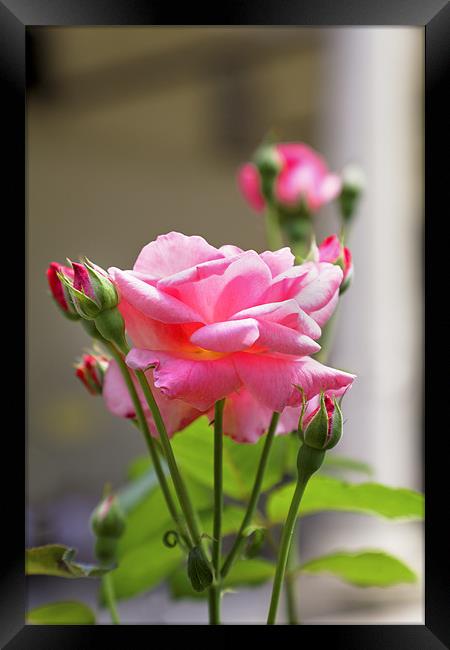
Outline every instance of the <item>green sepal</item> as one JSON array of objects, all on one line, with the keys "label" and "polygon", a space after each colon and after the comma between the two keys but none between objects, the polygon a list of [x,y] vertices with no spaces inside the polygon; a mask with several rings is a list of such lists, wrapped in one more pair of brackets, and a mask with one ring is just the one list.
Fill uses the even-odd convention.
[{"label": "green sepal", "polygon": [[213,581],[213,574],[210,567],[205,558],[202,550],[198,545],[190,550],[188,557],[187,570],[188,576],[194,591],[201,592],[210,587]]},{"label": "green sepal", "polygon": [[95,325],[98,331],[103,338],[115,344],[118,349],[124,354],[128,354],[129,348],[125,336],[125,326],[124,319],[119,311],[117,307],[101,312],[95,319]]}]

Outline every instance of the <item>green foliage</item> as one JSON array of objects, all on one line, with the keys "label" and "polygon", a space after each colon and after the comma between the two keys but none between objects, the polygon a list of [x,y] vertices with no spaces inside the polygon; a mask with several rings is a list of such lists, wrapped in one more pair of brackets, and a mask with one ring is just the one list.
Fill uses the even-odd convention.
[{"label": "green foliage", "polygon": [[312,559],[301,566],[299,571],[313,574],[322,573],[330,573],[344,581],[360,587],[387,587],[401,583],[411,583],[417,580],[415,573],[405,564],[397,558],[382,551],[374,550],[367,550],[353,553],[343,551]]},{"label": "green foliage", "polygon": [[55,544],[26,549],[25,563],[26,571],[26,575],[45,575],[69,578],[77,578],[98,577],[108,572],[114,568],[113,566],[107,567],[79,563],[75,561],[76,550],[63,545]]},{"label": "green foliage", "polygon": [[[300,508],[300,516],[311,514],[323,511],[343,511],[368,514],[372,514],[391,519],[421,519],[423,515],[424,504],[423,495],[413,490],[394,488],[375,483],[350,484],[339,479],[318,475],[312,477],[307,486]],[[293,482],[276,490],[269,496],[267,506],[268,519],[272,523],[283,523],[286,517],[295,487]]]},{"label": "green foliage", "polygon": [[[275,565],[265,560],[259,559],[237,561],[223,581],[223,585],[224,589],[233,589],[239,587],[246,587],[257,586],[268,581],[273,577],[275,570]],[[207,594],[194,591],[187,576],[185,566],[178,568],[170,578],[169,583],[172,597],[176,599],[185,598],[204,598]]]},{"label": "green foliage", "polygon": [[[206,487],[213,489],[213,432],[206,418],[200,418],[173,439],[172,444],[176,459],[182,472]],[[225,436],[223,452],[223,488],[225,494],[238,500],[247,500],[252,488],[264,441],[263,437],[257,444],[239,444]],[[270,460],[263,482],[263,491],[268,489],[277,483],[283,475],[284,467],[285,444],[282,436],[274,439]]]},{"label": "green foliage", "polygon": [[[169,549],[162,541],[162,536],[157,536],[146,540],[144,544],[128,550],[120,560],[118,568],[110,574],[117,600],[127,599],[152,589],[160,583],[177,568],[181,561],[183,554],[179,545]],[[104,603],[103,591],[100,598]]]},{"label": "green foliage", "polygon": [[90,625],[95,624],[95,616],[92,610],[88,606],[81,602],[75,601],[65,601],[52,603],[37,607],[29,611],[26,616],[26,624],[45,625]]}]

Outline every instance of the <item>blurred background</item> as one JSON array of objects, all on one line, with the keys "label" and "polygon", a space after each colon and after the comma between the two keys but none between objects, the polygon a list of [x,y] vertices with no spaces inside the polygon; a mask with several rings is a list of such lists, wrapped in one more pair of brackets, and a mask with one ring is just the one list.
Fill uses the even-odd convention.
[{"label": "blurred background", "polygon": [[[263,220],[248,209],[235,184],[236,170],[271,128],[284,140],[302,140],[322,152],[335,172],[351,161],[362,165],[369,182],[348,243],[354,254],[355,276],[352,288],[342,298],[334,350],[329,363],[356,373],[358,379],[345,401],[346,429],[339,451],[374,465],[376,480],[395,486],[422,489],[422,399],[423,57],[424,33],[422,28],[34,28],[28,31],[28,264],[28,544],[37,545],[58,541],[78,548],[80,559],[92,557],[92,539],[86,522],[108,479],[117,488],[124,480],[127,463],[145,451],[138,431],[105,411],[101,398],[90,398],[74,375],[73,363],[89,344],[81,328],[61,317],[47,293],[45,271],[49,263],[85,255],[103,267],[131,268],[141,247],[159,234],[173,230],[202,235],[212,244],[234,243],[244,248],[265,249]],[[398,524],[352,515],[327,514],[310,518],[302,530],[303,558],[339,548],[381,547],[399,556],[420,574],[419,584],[386,589],[356,589],[329,577],[304,576],[300,580],[302,619],[304,623],[423,623],[423,530],[419,523]],[[121,604],[123,622],[202,623],[205,605],[188,602],[170,604],[164,585],[150,595]],[[69,596],[96,603],[95,582],[34,578],[28,582],[29,607]],[[224,620],[229,622],[264,621],[270,588],[245,589],[225,601]],[[340,221],[334,204],[317,215],[319,235],[335,232]]]}]

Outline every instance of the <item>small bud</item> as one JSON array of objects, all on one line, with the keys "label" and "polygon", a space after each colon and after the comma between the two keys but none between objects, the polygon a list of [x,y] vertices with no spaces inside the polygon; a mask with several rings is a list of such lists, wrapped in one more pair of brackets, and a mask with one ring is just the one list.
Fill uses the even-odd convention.
[{"label": "small bud", "polygon": [[108,366],[109,362],[108,358],[103,355],[84,354],[80,360],[75,366],[76,371],[76,375],[91,394],[94,395],[102,393],[104,375]]},{"label": "small bud", "polygon": [[201,592],[208,588],[213,583],[213,575],[210,567],[204,556],[204,554],[200,547],[196,546],[190,550],[188,557],[187,572],[192,586],[195,591]]},{"label": "small bud", "polygon": [[94,511],[91,517],[91,527],[96,536],[116,538],[120,538],[124,531],[125,527],[125,517],[116,495],[107,495],[97,507]]},{"label": "small bud", "polygon": [[77,312],[71,296],[61,280],[60,275],[63,274],[72,279],[74,274],[72,269],[54,262],[52,262],[49,266],[46,273],[49,287],[55,301],[59,308],[66,317],[72,320],[79,320],[80,316]]},{"label": "small bud", "polygon": [[358,202],[362,194],[366,187],[366,178],[364,173],[360,167],[354,164],[349,164],[342,170],[342,189],[339,199],[342,215],[345,221],[350,220],[354,213]]},{"label": "small bud", "polygon": [[283,164],[282,160],[276,148],[270,145],[262,145],[256,150],[253,161],[259,172],[261,180],[261,190],[263,195],[266,200],[271,201],[273,198],[273,184]]},{"label": "small bud", "polygon": [[323,393],[320,396],[320,405],[310,413],[303,416],[300,425],[300,436],[306,446],[319,450],[327,450],[333,448],[339,441],[342,435],[343,427],[343,421],[341,409],[335,398],[333,400],[327,395]]}]

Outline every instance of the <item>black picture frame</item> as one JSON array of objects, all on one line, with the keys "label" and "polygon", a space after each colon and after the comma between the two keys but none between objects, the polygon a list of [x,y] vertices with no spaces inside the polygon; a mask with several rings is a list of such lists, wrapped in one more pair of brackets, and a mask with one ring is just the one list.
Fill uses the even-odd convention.
[{"label": "black picture frame", "polygon": [[[392,649],[433,650],[450,646],[449,545],[446,529],[448,509],[445,505],[448,458],[445,447],[448,437],[445,397],[446,386],[431,369],[431,358],[442,360],[446,320],[436,316],[433,304],[441,309],[443,303],[441,285],[445,276],[445,247],[442,243],[442,227],[448,202],[447,160],[448,140],[445,136],[449,112],[445,94],[448,83],[448,46],[450,31],[450,7],[447,0],[263,0],[255,1],[229,0],[216,6],[184,4],[177,7],[160,0],[0,0],[0,78],[2,86],[2,154],[6,163],[2,191],[8,223],[18,223],[20,235],[26,232],[26,146],[26,86],[27,62],[26,31],[31,26],[114,25],[199,25],[394,26],[423,26],[425,30],[425,214],[425,259],[426,331],[432,333],[425,342],[426,373],[425,378],[426,405],[424,431],[426,518],[425,625],[305,626],[296,631],[298,644],[329,643],[350,650]],[[4,442],[8,434],[8,465],[15,469],[3,492],[2,535],[4,544],[0,596],[0,645],[11,650],[37,648],[88,649],[107,643],[121,647],[134,647],[132,639],[142,626],[25,626],[25,587],[23,554],[24,528],[23,506],[26,495],[24,461],[27,439],[17,431],[18,419],[15,415],[15,431],[4,431]],[[266,634],[278,634],[289,626],[268,627]],[[10,363],[17,367],[17,351],[5,350],[11,357]],[[12,293],[9,278],[2,295]],[[17,415],[20,408],[20,399],[13,409]],[[17,259],[6,273],[17,267]]]}]

